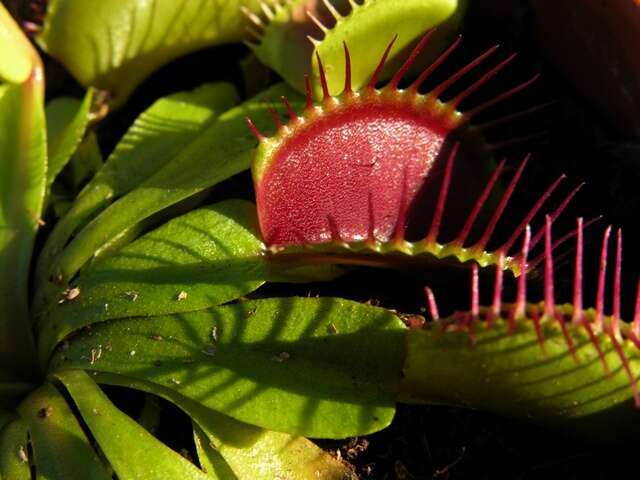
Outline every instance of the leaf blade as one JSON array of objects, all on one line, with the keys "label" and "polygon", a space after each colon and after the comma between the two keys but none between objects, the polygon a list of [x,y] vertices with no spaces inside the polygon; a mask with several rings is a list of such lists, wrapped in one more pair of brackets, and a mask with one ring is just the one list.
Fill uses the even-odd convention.
[{"label": "leaf blade", "polygon": [[0,51],[4,52],[0,63],[0,79],[4,80],[11,83],[18,84],[25,82],[31,74],[35,66],[34,51],[30,44],[3,4],[0,4]]},{"label": "leaf blade", "polygon": [[[44,200],[46,176],[46,131],[44,122],[42,65],[36,52],[32,50],[32,70],[25,83],[12,85],[0,85],[0,313],[0,331],[7,333],[0,336],[0,360],[3,365],[9,365],[21,375],[35,369],[32,337],[28,307],[28,281],[33,244],[40,220]],[[0,10],[0,22],[4,23],[3,12],[7,13],[2,6]]]},{"label": "leaf blade", "polygon": [[71,300],[54,304],[46,318],[42,320],[39,328],[41,356],[44,360],[59,341],[74,330],[98,322],[125,317],[146,316],[198,310],[231,301],[260,287],[266,279],[268,266],[262,256],[263,244],[259,239],[255,208],[252,203],[242,200],[230,200],[193,211],[175,219],[137,240],[113,257],[106,260],[79,278],[75,286],[78,296]]},{"label": "leaf blade", "polygon": [[[260,300],[170,316],[114,321],[94,326],[90,336],[79,336],[69,342],[67,351],[59,352],[52,361],[52,366],[70,366],[142,378],[172,389],[204,405],[241,421],[269,429],[313,437],[340,438],[377,431],[387,425],[392,419],[403,360],[405,327],[398,317],[383,309],[339,299],[284,298]],[[97,345],[111,345],[93,365],[87,360]]]},{"label": "leaf blade", "polygon": [[152,480],[184,479],[189,480],[205,480],[206,476],[202,471],[158,440],[132,419],[115,407],[108,398],[85,372],[70,370],[56,374],[73,399],[88,427],[119,478],[142,478]]}]

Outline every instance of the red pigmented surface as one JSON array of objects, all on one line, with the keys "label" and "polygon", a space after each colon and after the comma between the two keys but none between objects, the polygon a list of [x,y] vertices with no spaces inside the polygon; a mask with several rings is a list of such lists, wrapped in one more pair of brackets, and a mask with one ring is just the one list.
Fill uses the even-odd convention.
[{"label": "red pigmented surface", "polygon": [[256,190],[259,218],[266,245],[318,244],[340,239],[349,242],[367,239],[373,234],[378,241],[387,242],[393,235],[403,201],[409,210],[439,157],[448,131],[442,123],[425,114],[407,106],[382,101],[342,107],[319,118],[299,129],[279,147],[272,157]]}]

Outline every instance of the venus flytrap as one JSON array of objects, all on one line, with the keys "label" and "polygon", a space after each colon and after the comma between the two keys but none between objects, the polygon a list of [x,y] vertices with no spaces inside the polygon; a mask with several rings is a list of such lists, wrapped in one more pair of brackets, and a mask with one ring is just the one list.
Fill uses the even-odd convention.
[{"label": "venus flytrap", "polygon": [[[208,458],[219,458],[214,472],[207,472],[188,462],[147,433],[139,425],[116,408],[85,373],[64,371],[49,378],[40,388],[26,383],[22,389],[3,383],[3,401],[9,400],[7,387],[12,386],[13,398],[21,400],[16,413],[11,407],[1,416],[0,441],[10,450],[0,461],[0,473],[4,477],[21,471],[19,478],[29,478],[30,470],[55,478],[108,478],[114,471],[122,478],[163,478],[169,471],[181,478],[217,478],[215,472],[234,472],[244,478],[271,478],[287,474],[291,478],[307,479],[310,471],[322,478],[351,478],[350,470],[304,438],[266,431],[227,419],[225,425],[208,423],[213,412],[197,413],[200,403],[185,406],[178,402],[206,433],[209,442],[225,445],[222,458],[200,450]],[[133,315],[149,316],[155,313],[198,310],[234,299],[255,289],[267,279],[317,278],[317,269],[272,270],[261,253],[263,248],[259,239],[254,207],[249,201],[231,201],[194,211],[141,238],[108,260],[101,260],[87,269],[48,306],[50,314],[39,318],[38,329],[44,368],[51,370],[46,353],[68,334],[75,335],[81,326]],[[87,359],[96,366],[121,344],[116,338],[92,348]],[[169,346],[174,340],[160,329],[148,337],[156,346]],[[145,355],[143,345],[127,345],[126,359],[135,361]],[[209,344],[201,353],[208,357],[215,353],[215,335],[210,328],[207,333]],[[183,383],[179,375],[171,375],[169,382],[176,389]],[[202,286],[198,287],[192,280],[204,274]],[[245,130],[244,118],[240,117],[237,125]],[[85,426],[92,435],[88,438],[79,425]],[[248,145],[255,144],[251,134],[247,132]],[[150,392],[157,395],[163,394],[157,387]],[[130,333],[122,329],[123,339]]]},{"label": "venus flytrap", "polygon": [[[244,13],[232,1],[172,2],[106,1],[92,9],[78,0],[52,0],[41,13],[44,30],[31,25],[42,46],[58,57],[82,83],[109,89],[111,106],[120,106],[147,75],[171,59],[203,46],[241,39],[245,15],[259,29],[253,51],[293,85],[276,84],[256,97],[242,101],[234,85],[219,82],[160,99],[138,118],[45,240],[31,280],[29,254],[45,198],[91,124],[92,90],[82,100],[55,100],[44,113],[38,56],[0,6],[0,46],[10,40],[16,46],[0,65],[0,104],[0,151],[7,175],[20,182],[0,186],[0,202],[9,215],[0,219],[0,266],[0,307],[14,309],[27,332],[32,317],[39,355],[28,335],[14,328],[17,316],[0,316],[0,478],[94,478],[335,479],[356,478],[349,465],[329,455],[305,437],[338,439],[377,432],[392,423],[397,402],[468,407],[539,424],[582,438],[600,441],[637,437],[640,358],[640,293],[633,324],[621,321],[622,233],[617,234],[610,316],[604,312],[609,228],[599,260],[598,295],[594,309],[582,307],[583,221],[553,242],[550,229],[581,187],[563,194],[536,233],[529,227],[552,199],[564,176],[544,188],[524,184],[526,159],[502,186],[500,177],[510,166],[491,160],[498,146],[485,139],[487,130],[541,108],[537,107],[478,125],[479,115],[528,87],[535,77],[474,106],[472,96],[514,59],[507,55],[452,95],[456,85],[495,54],[495,46],[423,94],[417,90],[462,45],[459,38],[422,70],[421,49],[433,56],[460,21],[466,3],[451,1],[249,1]],[[431,289],[425,291],[431,319],[410,327],[396,311],[340,298],[273,297],[268,285],[331,280],[342,273],[338,265],[369,265],[396,269],[417,268],[429,275],[431,265],[470,269],[472,299],[455,302],[466,310],[441,318]],[[154,400],[164,399],[188,415],[195,444],[189,461],[146,430],[148,422],[112,401],[99,384],[137,390]],[[556,304],[553,252],[574,235],[577,239],[573,303]],[[225,198],[209,205],[212,188],[251,167],[256,202]],[[534,188],[534,200],[502,239],[497,228],[519,192]],[[478,268],[494,266],[493,303],[480,306]],[[544,297],[533,304],[526,284],[542,264],[544,269]],[[502,287],[514,278],[518,285],[514,303]],[[38,379],[26,372],[39,367],[45,374]],[[424,28],[441,27],[418,40]],[[21,234],[20,249],[8,234]],[[404,77],[418,77],[404,89]],[[46,173],[47,150],[53,167]],[[36,292],[29,298],[28,280]]]},{"label": "venus flytrap", "polygon": [[[330,96],[327,74],[318,55],[322,93],[320,102],[314,104],[309,87],[305,107],[300,115],[283,97],[288,116],[286,124],[274,112],[275,134],[267,136],[248,118],[249,126],[260,142],[252,166],[261,234],[276,262],[314,261],[378,265],[443,260],[454,263],[476,262],[483,266],[496,264],[501,258],[503,268],[522,274],[517,254],[509,256],[516,240],[564,179],[564,174],[550,184],[500,247],[490,251],[486,249],[523,173],[528,157],[522,162],[498,201],[492,202],[490,196],[505,165],[505,160],[489,175],[492,147],[484,140],[483,129],[473,124],[473,117],[527,88],[536,77],[464,112],[457,111],[459,105],[513,60],[514,54],[506,58],[449,101],[444,102],[439,99],[451,86],[495,52],[493,47],[425,94],[417,92],[421,85],[458,46],[460,39],[450,46],[405,89],[399,89],[399,84],[421,51],[432,39],[433,30],[423,37],[405,62],[382,89],[375,88],[395,39],[388,45],[365,88],[355,89],[351,82],[352,63],[349,47],[344,43],[345,81],[342,94]],[[568,193],[552,215],[557,219],[582,185]],[[493,206],[495,211],[489,216],[481,216]],[[537,232],[533,245],[539,242],[542,232]]]},{"label": "venus flytrap", "polygon": [[[637,380],[640,375],[640,343],[638,335],[640,326],[640,289],[633,324],[620,319],[622,234],[618,229],[610,315],[604,315],[604,297],[610,227],[605,231],[599,265],[597,306],[585,309],[582,302],[583,278],[583,221],[578,219],[573,303],[557,304],[555,299],[551,231],[551,220],[547,216],[545,231],[544,301],[530,304],[526,291],[526,275],[519,277],[515,303],[505,304],[502,298],[502,269],[496,268],[492,306],[479,307],[477,268],[472,271],[471,310],[441,319],[432,294],[429,290],[432,321],[423,329],[410,330],[407,339],[407,358],[403,371],[402,396],[404,400],[482,409],[542,424],[591,441],[613,441],[638,436],[640,397]],[[521,261],[526,264],[531,235],[528,228],[523,241]]]}]

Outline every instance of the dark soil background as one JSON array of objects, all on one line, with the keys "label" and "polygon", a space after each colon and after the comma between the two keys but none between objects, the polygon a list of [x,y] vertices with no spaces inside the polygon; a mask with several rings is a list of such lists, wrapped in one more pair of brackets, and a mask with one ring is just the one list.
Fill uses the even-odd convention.
[{"label": "dark soil background", "polygon": [[[591,218],[603,214],[606,218],[588,231],[585,255],[586,285],[585,304],[594,304],[597,252],[604,227],[610,223],[625,230],[625,248],[623,308],[627,319],[631,316],[639,266],[637,214],[640,201],[637,188],[640,171],[640,146],[621,132],[567,81],[540,49],[532,23],[532,15],[525,0],[509,2],[475,0],[463,26],[464,40],[453,62],[440,72],[441,78],[497,42],[501,44],[501,55],[517,51],[520,57],[472,101],[479,101],[531,77],[536,72],[543,74],[535,86],[505,105],[505,113],[554,100],[555,104],[495,133],[497,140],[543,132],[540,137],[503,153],[516,160],[529,151],[535,154],[509,212],[499,227],[505,236],[550,183],[563,172],[569,177],[562,191],[566,193],[583,180],[588,183],[559,223],[559,228],[573,229],[575,215]],[[393,426],[382,432],[355,440],[317,442],[323,447],[351,463],[363,479],[601,479],[615,478],[636,462],[630,446],[588,444],[527,424],[482,413],[442,407],[399,406]],[[249,51],[244,46],[236,45],[209,49],[184,57],[159,70],[141,86],[124,108],[108,116],[96,129],[101,148],[107,155],[139,113],[160,96],[216,80],[230,80],[249,93],[278,79],[267,71],[254,67],[251,79],[245,83],[242,64]],[[362,301],[371,300],[406,313],[424,312],[423,286],[428,282],[434,287],[443,313],[468,306],[467,277],[453,289],[443,288],[452,280],[447,276],[376,270],[358,270],[333,283],[296,286],[274,284],[260,291],[260,295],[335,295]],[[193,453],[189,420],[170,404],[160,401],[161,407],[168,411],[156,429],[159,436],[176,450]],[[54,60],[47,59],[47,96],[51,98],[61,95],[81,96],[83,91]],[[252,197],[251,177],[244,173],[215,188],[210,197]],[[557,263],[557,298],[563,302],[571,301],[572,275],[571,256],[561,257]],[[119,406],[134,416],[141,411],[143,398],[136,393],[115,388],[107,390]],[[559,253],[571,253],[571,245]],[[537,298],[534,284],[532,298]]]}]

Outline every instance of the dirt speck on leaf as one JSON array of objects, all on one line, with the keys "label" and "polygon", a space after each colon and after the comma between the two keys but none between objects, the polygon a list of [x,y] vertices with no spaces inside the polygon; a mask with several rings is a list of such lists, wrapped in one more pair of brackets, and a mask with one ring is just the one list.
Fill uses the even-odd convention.
[{"label": "dirt speck on leaf", "polygon": [[52,407],[46,406],[48,407],[43,407],[38,410],[37,414],[39,418],[44,419],[48,418],[52,415],[53,411]]},{"label": "dirt speck on leaf", "polygon": [[24,463],[28,463],[28,457],[26,448],[22,445],[20,445],[18,449],[18,456],[21,462]]}]

